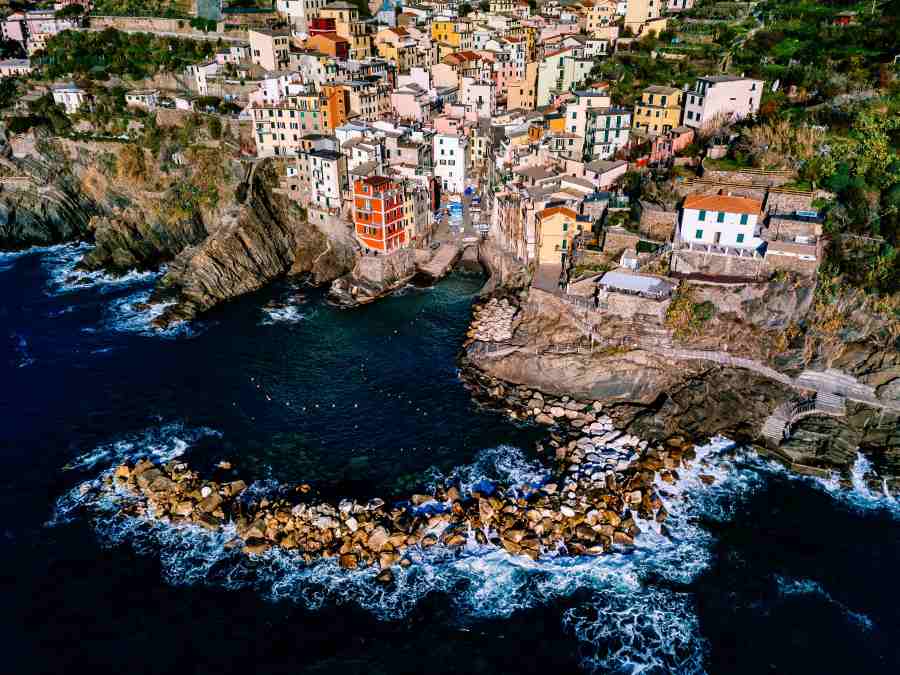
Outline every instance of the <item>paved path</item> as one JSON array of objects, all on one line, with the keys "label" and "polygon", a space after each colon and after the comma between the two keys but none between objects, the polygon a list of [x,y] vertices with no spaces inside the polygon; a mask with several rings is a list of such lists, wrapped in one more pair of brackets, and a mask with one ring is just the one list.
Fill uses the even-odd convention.
[{"label": "paved path", "polygon": [[430,276],[435,279],[439,279],[447,273],[459,256],[461,251],[457,244],[450,242],[444,242],[439,248],[430,261],[420,267],[420,271]]},{"label": "paved path", "polygon": [[574,310],[570,316],[584,334],[599,345],[630,346],[678,360],[698,360],[714,362],[725,366],[749,370],[794,389],[828,395],[833,394],[852,401],[881,409],[900,413],[900,402],[883,400],[877,396],[874,388],[858,382],[851,376],[836,370],[819,371],[805,370],[796,378],[774,369],[758,360],[736,356],[725,351],[681,348],[673,343],[670,331],[632,323],[633,334],[623,335],[613,339],[596,332],[589,317],[594,313],[596,319],[602,321],[604,317],[596,312],[586,311],[583,318]]}]

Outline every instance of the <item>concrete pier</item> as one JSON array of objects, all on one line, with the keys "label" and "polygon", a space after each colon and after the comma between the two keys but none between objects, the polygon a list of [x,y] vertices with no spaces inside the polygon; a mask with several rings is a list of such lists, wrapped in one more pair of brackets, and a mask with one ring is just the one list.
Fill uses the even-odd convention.
[{"label": "concrete pier", "polygon": [[450,242],[444,242],[438,249],[428,262],[419,266],[419,271],[436,281],[448,273],[458,259],[461,253],[460,247],[456,243]]}]

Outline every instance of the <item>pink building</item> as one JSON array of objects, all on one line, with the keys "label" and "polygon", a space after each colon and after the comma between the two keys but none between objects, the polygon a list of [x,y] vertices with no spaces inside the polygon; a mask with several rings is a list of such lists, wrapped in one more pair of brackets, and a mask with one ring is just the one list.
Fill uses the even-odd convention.
[{"label": "pink building", "polygon": [[651,141],[651,148],[649,158],[649,164],[658,164],[667,162],[690,145],[694,139],[694,130],[685,126],[681,126],[655,137]]}]

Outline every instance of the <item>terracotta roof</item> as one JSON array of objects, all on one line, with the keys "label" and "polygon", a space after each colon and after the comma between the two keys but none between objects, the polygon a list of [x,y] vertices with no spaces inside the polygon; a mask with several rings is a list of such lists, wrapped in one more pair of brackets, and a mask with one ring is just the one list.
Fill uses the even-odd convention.
[{"label": "terracotta roof", "polygon": [[759,201],[751,198],[722,195],[691,195],[684,200],[684,209],[692,209],[755,215],[760,213],[762,205]]},{"label": "terracotta roof", "polygon": [[564,207],[551,207],[543,210],[536,215],[542,220],[548,218],[554,215],[559,214],[575,219],[578,217],[574,210]]},{"label": "terracotta roof", "polygon": [[321,33],[309,38],[309,42],[316,39],[323,39],[327,41],[337,43],[344,42],[349,44],[349,41],[342,37],[335,34],[325,33]]}]

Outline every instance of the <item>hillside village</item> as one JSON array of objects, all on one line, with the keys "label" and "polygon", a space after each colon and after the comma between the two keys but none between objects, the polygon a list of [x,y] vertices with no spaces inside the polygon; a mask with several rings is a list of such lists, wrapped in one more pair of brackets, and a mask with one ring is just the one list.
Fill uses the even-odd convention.
[{"label": "hillside village", "polygon": [[[374,299],[426,268],[433,277],[443,275],[466,248],[481,244],[481,258],[527,272],[533,287],[598,308],[612,296],[670,298],[686,282],[735,285],[790,277],[812,285],[827,257],[847,244],[828,234],[842,208],[847,234],[875,247],[862,267],[846,261],[847,272],[878,276],[882,298],[897,290],[896,172],[880,159],[879,192],[868,192],[869,214],[847,213],[860,198],[835,177],[855,170],[847,142],[830,136],[846,130],[846,119],[831,127],[801,117],[826,101],[881,106],[880,142],[897,138],[896,57],[889,52],[842,80],[834,95],[806,87],[797,60],[775,50],[748,73],[744,66],[785,3],[613,0],[487,1],[476,4],[431,0],[414,3],[278,0],[274,6],[230,6],[222,2],[167,5],[158,17],[103,13],[115,3],[68,0],[47,8],[13,10],[1,22],[5,53],[18,55],[0,62],[7,91],[6,154],[26,159],[48,132],[84,139],[143,143],[158,127],[189,127],[195,135],[185,142],[209,145],[249,168],[263,161],[276,165],[280,189],[316,226],[351,236],[360,258],[353,275],[336,283],[335,294],[350,304]],[[817,19],[831,39],[857,35],[862,24],[890,30],[875,5],[868,16],[831,11]],[[142,40],[151,56],[141,58],[130,40]],[[870,77],[877,77],[880,89],[860,89]],[[667,311],[653,311],[662,324]]]}]

